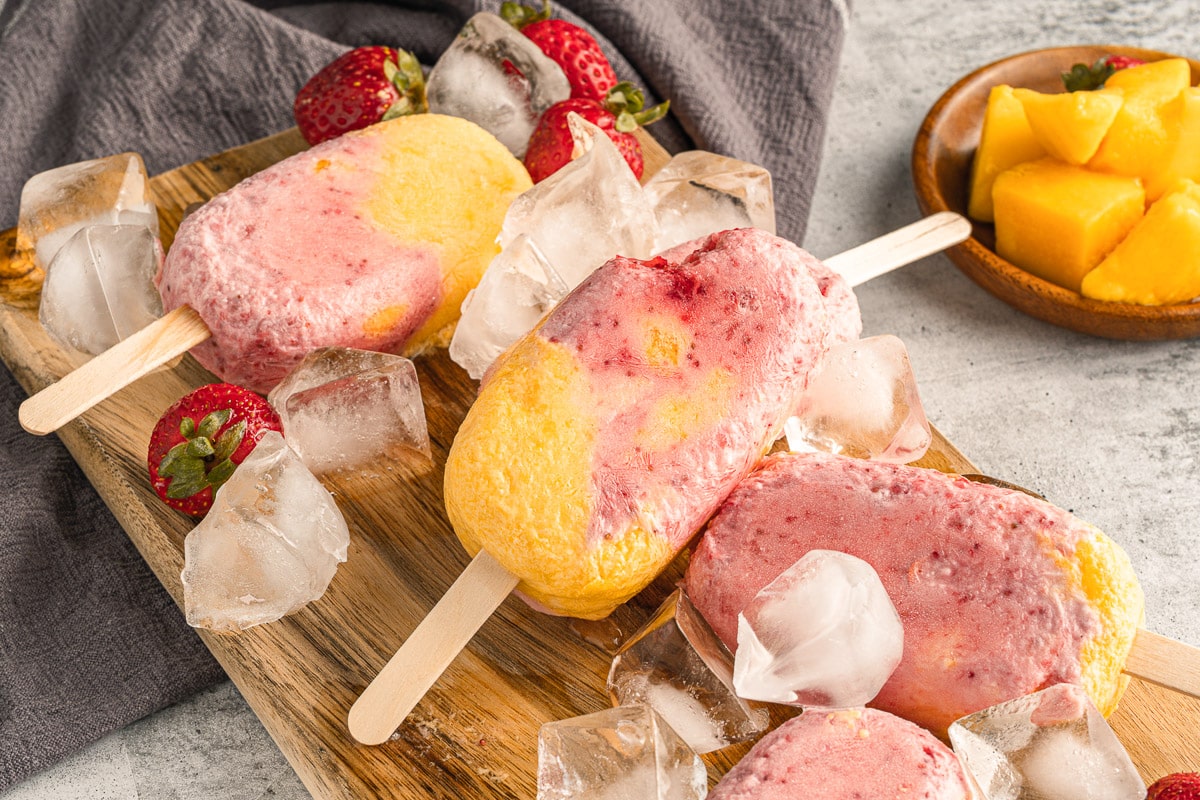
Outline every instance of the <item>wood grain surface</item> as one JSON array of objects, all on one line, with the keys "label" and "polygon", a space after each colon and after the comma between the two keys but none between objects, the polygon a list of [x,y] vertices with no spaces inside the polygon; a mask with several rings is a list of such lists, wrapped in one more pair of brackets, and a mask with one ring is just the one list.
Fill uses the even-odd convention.
[{"label": "wood grain surface", "polygon": [[[352,531],[349,556],[320,600],[283,620],[232,636],[199,632],[315,798],[341,800],[383,798],[534,798],[539,724],[606,708],[605,680],[615,646],[655,610],[680,578],[686,554],[641,595],[598,624],[540,615],[515,598],[508,598],[389,741],[374,747],[356,744],[346,730],[347,712],[360,693],[468,563],[443,513],[441,488],[443,463],[452,438],[474,395],[476,385],[443,352],[417,361],[434,454],[434,466],[423,473],[385,470],[326,478]],[[144,461],[150,432],[158,414],[183,393],[214,378],[187,355],[178,366],[144,377],[58,432],[166,589],[181,604],[182,540],[194,523],[158,502],[146,479]],[[1200,703],[1135,679],[1112,721],[1147,782],[1170,770],[1200,767]],[[46,336],[36,318],[39,271],[13,252],[14,230],[0,235],[0,354],[28,392],[40,390],[74,366]],[[305,145],[293,129],[160,175],[153,180],[166,246],[186,209]],[[922,465],[946,470],[973,471],[968,460],[940,435]],[[744,744],[705,757],[713,782],[749,748]],[[664,162],[664,153],[649,141],[651,170]]]}]

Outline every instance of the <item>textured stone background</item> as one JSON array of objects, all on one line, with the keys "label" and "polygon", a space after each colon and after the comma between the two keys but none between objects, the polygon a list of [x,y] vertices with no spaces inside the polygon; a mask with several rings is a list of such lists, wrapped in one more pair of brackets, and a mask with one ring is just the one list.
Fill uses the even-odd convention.
[{"label": "textured stone background", "polygon": [[[1129,551],[1146,590],[1148,628],[1200,646],[1200,589],[1195,520],[1200,519],[1200,342],[1116,343],[1071,333],[1026,317],[983,292],[939,255],[859,288],[866,334],[894,333],[907,343],[930,419],[986,473],[1028,486],[1107,531]],[[1121,43],[1196,56],[1196,0],[1123,3],[1112,0],[1077,0],[1069,5],[1041,0],[942,2],[935,0],[855,0],[806,248],[821,256],[831,255],[914,220],[918,214],[908,168],[912,140],[927,109],[956,78],[988,62],[1025,50],[1068,44]],[[0,800],[210,800],[300,800],[309,796],[232,685],[227,683],[103,739],[74,758],[0,795]]]}]

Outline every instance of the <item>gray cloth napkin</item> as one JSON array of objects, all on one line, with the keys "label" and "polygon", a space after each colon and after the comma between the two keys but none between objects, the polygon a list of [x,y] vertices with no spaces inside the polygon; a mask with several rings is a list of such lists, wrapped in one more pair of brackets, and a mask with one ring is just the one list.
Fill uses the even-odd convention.
[{"label": "gray cloth napkin", "polygon": [[[152,174],[290,127],[293,95],[311,74],[351,45],[390,44],[411,50],[430,65],[472,12],[497,9],[499,3],[470,0],[325,3],[225,0],[0,0],[0,230],[16,224],[20,188],[29,176],[62,164],[132,150],[142,154]],[[57,439],[27,436],[17,425],[17,406],[25,395],[6,370],[0,373],[0,790],[104,735],[218,680],[223,675]],[[561,0],[555,13],[591,27],[622,77],[642,84],[652,99],[671,98],[671,116],[650,130],[670,151],[698,147],[763,164],[773,172],[780,233],[800,243],[809,211],[847,13],[845,0]]]}]

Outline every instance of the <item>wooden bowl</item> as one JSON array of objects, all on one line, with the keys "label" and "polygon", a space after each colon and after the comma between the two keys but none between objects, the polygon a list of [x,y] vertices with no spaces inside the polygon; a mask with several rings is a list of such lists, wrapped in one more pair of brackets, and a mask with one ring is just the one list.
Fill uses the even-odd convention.
[{"label": "wooden bowl", "polygon": [[[926,116],[913,145],[912,167],[918,203],[925,214],[948,210],[966,215],[971,165],[978,144],[989,90],[995,85],[1004,84],[1046,92],[1063,91],[1060,75],[1077,63],[1091,64],[1108,54],[1133,56],[1149,61],[1172,57],[1166,53],[1122,46],[1072,46],[1026,52],[989,64],[962,78],[940,97]],[[954,264],[974,281],[1001,300],[1038,319],[1082,333],[1122,340],[1155,340],[1188,338],[1200,335],[1200,302],[1163,306],[1150,306],[1093,300],[1039,278],[1009,263],[995,254],[995,235],[992,225],[973,221],[973,237],[946,252]],[[1200,81],[1200,62],[1190,59],[1193,85]]]}]

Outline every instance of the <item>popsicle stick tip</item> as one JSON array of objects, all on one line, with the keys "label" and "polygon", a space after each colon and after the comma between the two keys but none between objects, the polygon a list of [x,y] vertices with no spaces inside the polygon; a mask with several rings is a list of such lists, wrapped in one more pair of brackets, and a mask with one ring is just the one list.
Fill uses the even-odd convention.
[{"label": "popsicle stick tip", "polygon": [[143,376],[171,362],[211,336],[211,332],[195,310],[186,305],[173,310],[28,398],[21,405],[18,412],[19,423],[27,431],[37,436],[51,433]]},{"label": "popsicle stick tip", "polygon": [[1124,667],[1127,674],[1194,698],[1200,698],[1200,649],[1145,629],[1138,629]]},{"label": "popsicle stick tip", "polygon": [[387,741],[481,627],[517,585],[518,579],[485,551],[480,550],[429,613],[415,629],[353,704],[347,716],[347,728],[354,739],[365,745],[377,745]]}]

